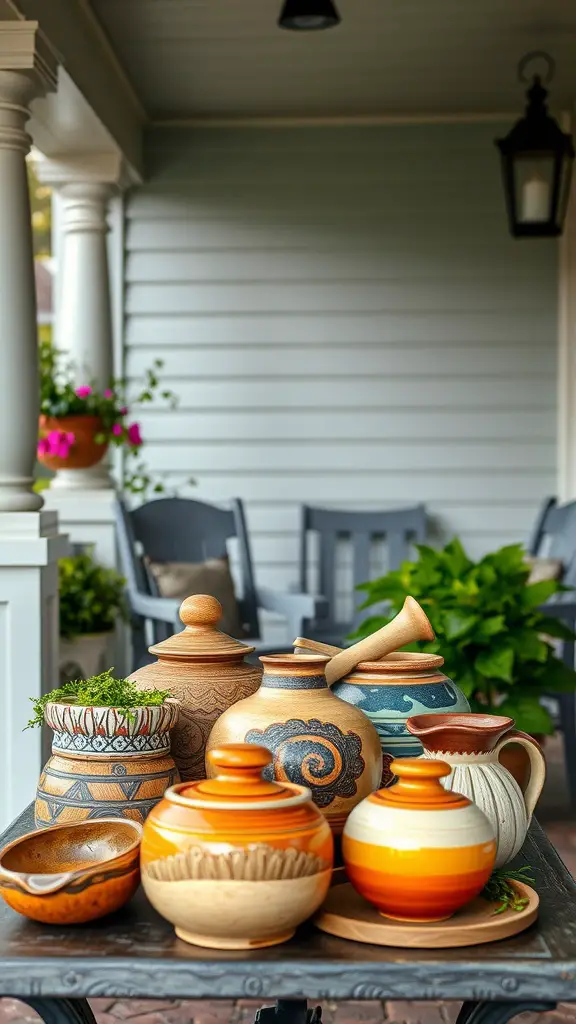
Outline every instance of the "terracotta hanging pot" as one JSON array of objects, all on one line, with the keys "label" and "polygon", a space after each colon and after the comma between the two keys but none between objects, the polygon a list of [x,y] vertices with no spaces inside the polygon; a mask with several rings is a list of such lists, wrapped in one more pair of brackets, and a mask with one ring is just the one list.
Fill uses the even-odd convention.
[{"label": "terracotta hanging pot", "polygon": [[[325,668],[328,658],[321,655],[283,654],[263,657],[264,673],[261,686],[254,695],[236,703],[218,719],[209,737],[208,751],[227,743],[254,743],[268,748],[273,753],[273,763],[265,774],[270,778],[306,786],[312,791],[312,799],[325,815],[335,835],[339,835],[352,808],[380,784],[382,760],[378,732],[363,712],[336,697],[326,683]],[[214,769],[207,763],[208,774]]]},{"label": "terracotta hanging pot", "polygon": [[74,440],[66,457],[62,458],[56,455],[38,453],[38,460],[50,470],[72,469],[87,469],[97,464],[104,456],[108,448],[108,443],[97,443],[95,438],[103,432],[103,424],[100,417],[88,415],[53,417],[41,415],[39,421],[39,434],[41,438],[47,437],[50,433],[57,431],[62,434],[74,434]]},{"label": "terracotta hanging pot", "polygon": [[181,632],[149,648],[150,652],[158,657],[157,661],[138,670],[129,677],[141,690],[158,689],[168,690],[180,703],[180,713],[178,722],[173,732],[171,749],[183,781],[199,780],[205,777],[205,749],[210,730],[220,715],[234,703],[258,690],[262,673],[260,666],[248,664],[243,659],[256,650],[220,632],[216,627],[222,616],[222,607],[216,599],[207,595],[195,595],[186,599],[180,607],[180,617],[185,626]]}]

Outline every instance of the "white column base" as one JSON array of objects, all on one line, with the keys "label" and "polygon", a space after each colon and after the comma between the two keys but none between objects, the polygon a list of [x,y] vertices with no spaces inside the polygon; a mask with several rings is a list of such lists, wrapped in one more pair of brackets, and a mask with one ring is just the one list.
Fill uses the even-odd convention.
[{"label": "white column base", "polygon": [[51,483],[51,488],[60,491],[72,491],[85,493],[94,490],[113,490],[113,484],[110,476],[108,464],[105,462],[88,469],[69,470],[63,469],[57,471]]},{"label": "white column base", "polygon": [[57,560],[68,552],[67,538],[59,533],[56,513],[43,512],[4,513],[0,514],[0,829],[6,826],[33,799],[42,765],[41,733],[39,729],[23,731],[31,715],[30,697],[40,696],[58,683],[58,591]]},{"label": "white column base", "polygon": [[[116,494],[113,488],[69,488],[55,486],[58,475],[43,493],[45,509],[57,511],[60,527],[68,536],[71,544],[90,545],[94,547],[94,556],[97,561],[106,566],[116,568],[117,564],[114,505]],[[85,471],[61,471],[73,475]]]}]

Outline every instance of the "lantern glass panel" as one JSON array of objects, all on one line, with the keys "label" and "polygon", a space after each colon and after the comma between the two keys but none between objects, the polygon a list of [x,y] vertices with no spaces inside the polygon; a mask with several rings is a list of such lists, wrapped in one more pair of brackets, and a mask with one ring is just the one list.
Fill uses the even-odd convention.
[{"label": "lantern glass panel", "polygon": [[514,179],[515,219],[518,224],[528,224],[547,223],[552,217],[553,213],[555,154],[519,154],[515,155],[513,159],[514,169]]}]

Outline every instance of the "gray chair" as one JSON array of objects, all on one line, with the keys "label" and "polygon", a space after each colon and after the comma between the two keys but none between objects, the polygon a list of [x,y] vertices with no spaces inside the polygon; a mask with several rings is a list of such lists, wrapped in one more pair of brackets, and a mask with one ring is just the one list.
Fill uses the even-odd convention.
[{"label": "gray chair", "polygon": [[[529,554],[561,560],[563,564],[562,583],[572,588],[576,587],[576,501],[559,507],[555,498],[548,498],[544,503],[537,519],[528,547]],[[564,748],[567,780],[571,805],[576,806],[576,692],[550,694],[558,706],[558,726],[564,735]],[[558,593],[540,609],[545,613],[562,620],[573,630],[576,626],[576,602],[574,592]],[[571,668],[575,667],[575,641],[561,641],[560,654],[565,664]]]},{"label": "gray chair", "polygon": [[325,606],[323,599],[302,593],[282,593],[256,586],[243,507],[241,499],[233,499],[225,506],[217,506],[189,499],[169,498],[154,500],[130,511],[119,497],[116,503],[117,536],[121,570],[127,582],[126,589],[132,625],[133,664],[135,669],[153,660],[148,651],[149,638],[156,643],[183,628],[178,613],[181,601],[160,596],[152,574],[147,570],[145,558],[159,562],[199,562],[227,554],[227,541],[237,537],[242,594],[238,602],[241,619],[247,635],[246,643],[258,647],[258,653],[265,653],[260,634],[259,610],[263,609],[281,615],[287,622],[288,638],[283,650],[290,650],[294,637],[305,630],[306,621],[321,616]]},{"label": "gray chair", "polygon": [[[353,588],[371,578],[372,560],[376,545],[383,541],[387,552],[386,566],[388,570],[397,569],[402,561],[410,557],[410,548],[413,543],[423,541],[426,534],[426,510],[423,504],[411,508],[381,511],[356,511],[332,510],[303,506],[301,516],[300,547],[300,590],[307,593],[310,588],[310,566],[313,554],[313,535],[317,534],[318,591],[327,601],[328,611],[321,621],[308,622],[306,637],[339,646],[345,645],[346,638],[365,616],[355,607],[347,621],[339,621],[338,608],[338,560],[342,539],[351,552]],[[362,603],[363,597],[358,597],[357,604]]]}]

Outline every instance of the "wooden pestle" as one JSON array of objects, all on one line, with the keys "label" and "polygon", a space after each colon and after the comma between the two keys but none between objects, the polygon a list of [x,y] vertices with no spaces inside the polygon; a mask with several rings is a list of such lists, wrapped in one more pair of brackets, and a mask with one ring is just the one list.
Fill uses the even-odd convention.
[{"label": "wooden pestle", "polygon": [[312,650],[318,653],[333,655],[326,666],[326,680],[331,685],[351,672],[362,661],[376,661],[406,645],[417,640],[434,640],[434,633],[426,614],[415,599],[407,597],[401,610],[393,620],[377,631],[348,648],[342,649],[297,637],[293,646],[302,650]]}]

